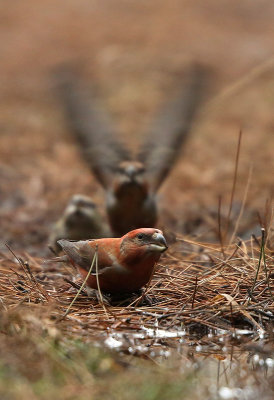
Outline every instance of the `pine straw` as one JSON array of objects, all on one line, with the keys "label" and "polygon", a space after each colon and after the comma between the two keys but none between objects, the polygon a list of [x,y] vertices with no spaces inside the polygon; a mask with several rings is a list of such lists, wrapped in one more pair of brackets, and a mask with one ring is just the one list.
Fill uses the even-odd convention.
[{"label": "pine straw", "polygon": [[[2,308],[15,310],[18,306],[30,308],[35,314],[35,308],[43,309],[46,315],[50,315],[51,324],[70,337],[85,339],[98,339],[103,332],[135,333],[149,328],[160,329],[170,332],[188,330],[195,327],[196,332],[211,333],[225,332],[233,335],[236,329],[247,329],[258,337],[268,331],[274,316],[273,254],[269,249],[265,249],[265,258],[259,241],[252,239],[245,243],[232,244],[222,252],[219,246],[178,239],[177,243],[171,247],[167,255],[163,257],[146,292],[146,296],[150,298],[151,304],[137,304],[141,296],[128,300],[117,300],[111,304],[102,304],[95,298],[89,297],[86,291],[82,291],[71,307],[68,315],[64,316],[68,308],[74,299],[81,282],[75,270],[67,265],[46,263],[27,254],[21,254],[21,258],[16,258],[10,253],[1,254],[0,265],[0,288]],[[258,269],[260,257],[262,261]]]}]

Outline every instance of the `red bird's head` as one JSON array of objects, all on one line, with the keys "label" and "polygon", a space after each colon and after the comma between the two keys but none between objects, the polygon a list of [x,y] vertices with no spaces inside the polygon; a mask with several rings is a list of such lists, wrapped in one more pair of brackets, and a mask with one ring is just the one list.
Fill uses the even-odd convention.
[{"label": "red bird's head", "polygon": [[142,228],[131,231],[125,235],[121,239],[121,243],[120,250],[126,260],[128,264],[134,264],[138,263],[138,260],[148,258],[151,260],[158,261],[162,253],[167,250],[168,246],[166,241],[161,230],[152,228]]}]

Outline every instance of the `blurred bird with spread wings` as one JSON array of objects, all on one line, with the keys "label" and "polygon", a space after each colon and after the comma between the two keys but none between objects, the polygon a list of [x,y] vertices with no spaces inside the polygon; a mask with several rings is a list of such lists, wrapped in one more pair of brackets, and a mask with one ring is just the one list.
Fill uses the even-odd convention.
[{"label": "blurred bird with spread wings", "polygon": [[66,72],[59,73],[58,88],[63,103],[71,133],[75,136],[84,157],[98,181],[106,191],[106,207],[110,225],[115,235],[120,236],[133,229],[155,226],[158,217],[157,204],[157,191],[169,173],[180,153],[181,148],[189,133],[203,99],[207,80],[207,72],[202,66],[195,64],[188,69],[185,75],[184,83],[175,97],[165,105],[151,126],[137,157],[133,159],[130,153],[119,141],[106,113],[98,105],[83,83],[75,74]]}]

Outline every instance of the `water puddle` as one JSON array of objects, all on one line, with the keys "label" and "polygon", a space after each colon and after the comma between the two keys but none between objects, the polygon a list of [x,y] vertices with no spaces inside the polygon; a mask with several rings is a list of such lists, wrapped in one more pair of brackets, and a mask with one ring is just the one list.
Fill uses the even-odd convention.
[{"label": "water puddle", "polygon": [[168,330],[156,328],[149,328],[145,327],[136,332],[119,332],[115,331],[104,334],[101,344],[105,347],[128,357],[142,357],[169,369],[174,369],[182,373],[182,380],[189,374],[194,374],[197,384],[195,391],[197,399],[226,400],[256,400],[260,398],[264,400],[274,399],[274,362],[273,343],[269,336],[257,331],[251,331],[247,329],[235,329],[233,333],[221,330],[209,332],[206,336],[190,335],[186,329],[176,330]]}]

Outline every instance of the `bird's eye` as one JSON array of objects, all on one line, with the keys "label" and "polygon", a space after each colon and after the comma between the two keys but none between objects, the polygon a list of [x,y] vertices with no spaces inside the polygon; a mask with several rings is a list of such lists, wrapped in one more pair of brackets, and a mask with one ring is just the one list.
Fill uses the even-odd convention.
[{"label": "bird's eye", "polygon": [[141,240],[142,239],[144,238],[144,235],[141,233],[137,235],[137,238]]}]

